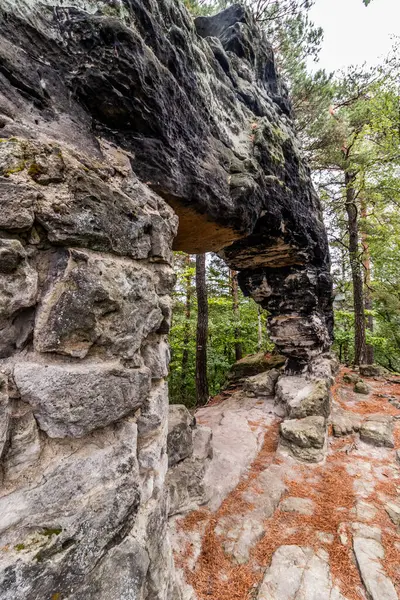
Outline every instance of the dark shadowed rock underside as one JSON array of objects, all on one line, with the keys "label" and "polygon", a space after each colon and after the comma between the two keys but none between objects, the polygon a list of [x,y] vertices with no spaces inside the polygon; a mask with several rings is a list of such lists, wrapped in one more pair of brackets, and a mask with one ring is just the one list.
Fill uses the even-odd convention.
[{"label": "dark shadowed rock underside", "polygon": [[[0,549],[0,600],[81,600],[179,600],[167,530],[167,514],[187,505],[190,498],[168,498],[165,482],[168,467],[167,384],[169,351],[166,337],[170,328],[174,277],[172,266],[172,248],[194,253],[216,251],[238,272],[242,290],[269,311],[270,335],[287,361],[286,371],[324,377],[330,344],[332,319],[328,245],[319,203],[296,141],[287,90],[277,74],[271,48],[245,8],[235,5],[215,17],[193,20],[178,0],[69,0],[0,0],[0,475]],[[195,455],[173,464],[174,490],[200,459]]]}]

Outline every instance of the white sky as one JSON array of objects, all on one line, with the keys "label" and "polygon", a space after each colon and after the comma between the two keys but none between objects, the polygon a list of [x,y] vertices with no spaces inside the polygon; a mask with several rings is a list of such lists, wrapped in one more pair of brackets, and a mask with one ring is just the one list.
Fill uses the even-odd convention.
[{"label": "white sky", "polygon": [[316,0],[315,5],[310,12],[311,19],[315,24],[323,28],[325,35],[319,62],[316,67],[324,68],[329,72],[354,64],[361,64],[365,61],[369,66],[379,63],[381,57],[388,54],[392,46],[391,36],[400,36],[400,0],[372,0],[369,6],[365,7],[362,0]]}]

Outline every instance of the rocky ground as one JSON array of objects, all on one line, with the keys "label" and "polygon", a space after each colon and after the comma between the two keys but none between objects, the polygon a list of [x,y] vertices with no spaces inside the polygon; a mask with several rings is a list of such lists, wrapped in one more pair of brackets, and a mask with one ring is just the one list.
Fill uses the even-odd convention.
[{"label": "rocky ground", "polygon": [[[246,386],[217,398],[196,413],[197,423],[212,429],[214,453],[204,479],[208,503],[197,510],[174,516],[171,521],[176,561],[187,600],[363,600],[396,600],[400,596],[400,379],[379,377],[363,377],[364,386],[357,383],[358,376],[343,367],[339,372],[332,390],[332,406],[325,457],[318,463],[298,462],[281,441],[280,431],[284,411],[272,396],[257,395],[257,389]],[[354,392],[355,386],[365,393]]]}]

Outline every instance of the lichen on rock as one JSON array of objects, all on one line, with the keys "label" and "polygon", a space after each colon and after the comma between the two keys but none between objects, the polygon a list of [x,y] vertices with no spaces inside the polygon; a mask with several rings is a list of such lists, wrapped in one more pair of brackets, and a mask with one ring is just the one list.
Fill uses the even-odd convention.
[{"label": "lichen on rock", "polygon": [[[167,338],[171,317],[171,296],[174,284],[173,248],[194,252],[218,251],[238,273],[242,289],[268,310],[271,335],[290,373],[316,375],[322,368],[318,360],[330,347],[332,319],[328,245],[319,202],[296,140],[287,90],[276,70],[272,49],[248,10],[237,4],[213,17],[193,20],[177,0],[123,0],[115,5],[99,0],[44,0],[0,0],[0,306],[1,410],[0,450],[3,484],[0,499],[0,546],[12,548],[0,565],[1,600],[108,599],[178,600],[180,592],[176,585],[168,532],[167,377],[169,356]],[[200,448],[174,465],[176,489],[210,458],[206,431]],[[184,498],[174,498],[176,510],[184,510]],[[191,492],[201,496],[200,477]],[[60,532],[50,536],[40,535],[46,530]]]}]

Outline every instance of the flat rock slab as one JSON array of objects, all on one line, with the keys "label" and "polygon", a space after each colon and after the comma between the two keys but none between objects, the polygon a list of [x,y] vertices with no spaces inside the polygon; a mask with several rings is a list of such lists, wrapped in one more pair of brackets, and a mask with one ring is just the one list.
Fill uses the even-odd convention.
[{"label": "flat rock slab", "polygon": [[356,515],[358,520],[363,522],[367,521],[372,521],[376,516],[378,511],[377,511],[376,507],[369,503],[363,500],[359,500],[356,505]]},{"label": "flat rock slab", "polygon": [[223,545],[225,553],[233,557],[238,564],[246,564],[250,557],[250,551],[265,533],[265,520],[272,516],[278,505],[282,496],[286,490],[279,467],[272,466],[259,474],[249,489],[244,492],[241,497],[251,508],[248,512],[229,515],[220,519],[216,531],[217,535],[222,535],[224,540]]},{"label": "flat rock slab", "polygon": [[380,561],[384,559],[384,550],[381,544],[377,540],[373,539],[355,536],[353,539],[353,547],[362,580],[366,588],[371,600],[398,600],[398,596],[393,584],[384,571]]},{"label": "flat rock slab", "polygon": [[213,457],[205,476],[205,485],[209,488],[211,497],[210,504],[211,510],[217,510],[223,500],[230,491],[234,489],[253,461],[261,447],[265,435],[269,435],[268,430],[265,434],[265,428],[275,422],[274,405],[272,399],[264,399],[260,401],[245,396],[241,393],[236,393],[219,405],[207,406],[198,410],[196,414],[197,423],[210,427],[213,433]]},{"label": "flat rock slab", "polygon": [[389,502],[385,505],[385,509],[393,523],[397,526],[400,526],[400,499],[396,501],[391,501]]},{"label": "flat rock slab", "polygon": [[330,410],[330,400],[329,391],[325,380],[320,380],[308,381],[304,378],[299,376],[284,376],[279,379],[276,388],[276,395],[278,400],[284,405],[287,416],[291,419],[301,419],[310,416],[316,415],[328,417]]},{"label": "flat rock slab", "polygon": [[385,447],[394,448],[393,425],[393,421],[392,417],[385,415],[369,415],[362,424],[360,431],[360,439],[363,441],[378,447]]},{"label": "flat rock slab", "polygon": [[295,546],[282,546],[274,553],[271,565],[267,571],[258,594],[257,600],[345,600],[337,588],[333,586],[328,561],[328,554],[321,550],[316,554],[312,548]]},{"label": "flat rock slab", "polygon": [[246,356],[232,365],[230,372],[228,374],[228,379],[234,381],[266,372],[272,369],[278,369],[284,365],[286,361],[285,356],[277,355],[268,356],[261,352],[261,353]]},{"label": "flat rock slab", "polygon": [[305,515],[311,516],[314,511],[314,505],[312,499],[293,497],[289,497],[282,501],[279,507],[282,512],[292,512],[300,514]]}]

